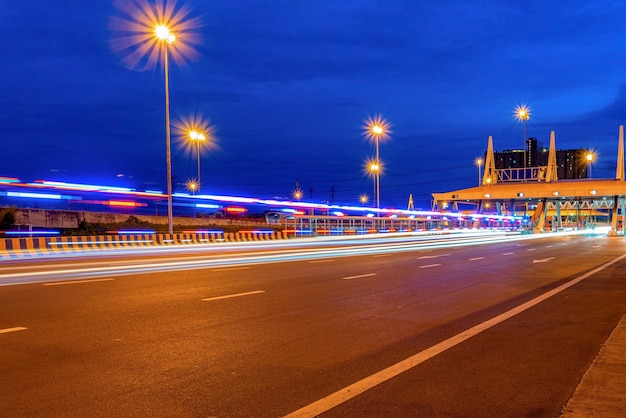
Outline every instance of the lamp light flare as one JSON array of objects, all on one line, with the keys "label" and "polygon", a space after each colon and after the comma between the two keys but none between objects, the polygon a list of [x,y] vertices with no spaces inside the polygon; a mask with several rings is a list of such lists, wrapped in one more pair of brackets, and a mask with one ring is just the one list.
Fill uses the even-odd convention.
[{"label": "lamp light flare", "polygon": [[119,13],[110,20],[110,27],[114,33],[111,42],[111,48],[115,53],[120,53],[124,62],[132,68],[143,70],[154,68],[158,63],[162,64],[163,49],[167,48],[172,60],[180,65],[184,64],[196,58],[199,54],[196,49],[200,42],[200,35],[198,29],[202,26],[199,18],[189,18],[189,8],[185,6],[179,7],[176,0],[157,0],[153,2],[146,0],[116,0],[114,4]]},{"label": "lamp light flare", "polygon": [[392,133],[391,128],[391,123],[383,119],[381,115],[377,115],[373,117],[368,117],[363,126],[364,135],[367,139],[372,140],[377,140],[379,141],[388,139]]},{"label": "lamp light flare", "polygon": [[198,150],[199,145],[201,155],[205,151],[219,149],[217,138],[215,134],[215,126],[210,124],[210,120],[206,119],[200,114],[192,114],[188,116],[179,118],[172,123],[172,129],[175,136],[176,145],[178,149],[183,151],[186,155],[195,155]]},{"label": "lamp light flare", "polygon": [[193,194],[199,189],[199,184],[196,179],[191,179],[186,182],[186,186],[187,190]]},{"label": "lamp light flare", "polygon": [[527,121],[530,119],[531,113],[531,109],[526,105],[517,105],[514,111],[514,114],[515,118],[519,121]]}]

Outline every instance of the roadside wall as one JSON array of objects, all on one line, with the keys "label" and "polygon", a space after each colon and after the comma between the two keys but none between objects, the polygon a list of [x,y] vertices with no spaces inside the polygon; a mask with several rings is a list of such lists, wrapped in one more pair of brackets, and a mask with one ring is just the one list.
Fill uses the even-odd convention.
[{"label": "roadside wall", "polygon": [[[77,229],[81,221],[93,223],[121,223],[127,221],[129,216],[133,216],[143,222],[148,222],[154,224],[165,225],[169,222],[166,216],[158,216],[127,214],[119,214],[83,211],[70,211],[18,208],[16,211],[16,225],[30,225],[37,228],[64,228]],[[225,219],[182,217],[174,217],[174,224],[190,226],[223,225],[254,225],[265,224],[264,219],[255,222]]]},{"label": "roadside wall", "polygon": [[267,241],[290,238],[287,234],[282,232],[258,231],[246,231],[248,232],[228,233],[176,234],[141,234],[94,236],[29,238],[14,238],[0,239],[0,260],[5,259],[30,257],[60,254],[69,254],[88,251],[137,247],[151,247],[160,246],[204,244],[227,242]]}]

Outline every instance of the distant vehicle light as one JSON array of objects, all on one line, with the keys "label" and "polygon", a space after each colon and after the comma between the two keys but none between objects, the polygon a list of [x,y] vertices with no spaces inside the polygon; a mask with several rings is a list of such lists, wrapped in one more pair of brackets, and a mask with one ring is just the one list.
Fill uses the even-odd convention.
[{"label": "distant vehicle light", "polygon": [[242,207],[226,207],[225,210],[230,213],[244,213],[248,210]]}]

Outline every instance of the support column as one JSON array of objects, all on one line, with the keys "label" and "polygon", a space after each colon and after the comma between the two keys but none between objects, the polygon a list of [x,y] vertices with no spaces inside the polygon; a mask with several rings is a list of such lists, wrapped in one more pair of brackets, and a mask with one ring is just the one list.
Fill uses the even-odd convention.
[{"label": "support column", "polygon": [[620,229],[622,232],[622,236],[625,235],[624,232],[624,224],[626,224],[626,220],[624,217],[624,209],[626,209],[626,198],[625,200],[623,195],[622,198],[620,200],[621,204],[620,207],[620,215],[622,215],[622,226]]},{"label": "support column", "polygon": [[613,206],[611,212],[611,229],[609,233],[609,236],[617,236],[618,210],[618,196],[614,196],[613,199]]},{"label": "support column", "polygon": [[537,233],[543,232],[545,224],[545,220],[547,208],[547,199],[541,199],[538,203],[534,216],[533,216],[535,224],[534,232]]},{"label": "support column", "polygon": [[[557,220],[556,224],[556,228],[553,228],[554,229],[562,229],[562,221],[560,207],[561,206],[560,201],[557,200],[555,203],[556,215],[556,220]],[[554,227],[554,221],[553,223],[553,227]]]}]

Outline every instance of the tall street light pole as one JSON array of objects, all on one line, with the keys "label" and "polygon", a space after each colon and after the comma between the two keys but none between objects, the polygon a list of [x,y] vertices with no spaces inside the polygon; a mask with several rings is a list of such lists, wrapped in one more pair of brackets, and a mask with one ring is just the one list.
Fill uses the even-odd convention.
[{"label": "tall street light pole", "polygon": [[173,234],[173,214],[172,191],[172,179],[171,156],[171,133],[169,103],[169,77],[168,46],[174,42],[175,37],[166,26],[162,25],[156,26],[155,33],[157,38],[164,43],[163,53],[164,55],[165,89],[165,102],[166,136],[166,153],[167,175],[167,188],[168,210],[168,228],[169,234]]},{"label": "tall street light pole", "polygon": [[201,180],[200,175],[201,177],[200,160],[200,153],[201,143],[205,141],[207,137],[203,133],[193,130],[189,132],[189,137],[192,142],[195,143],[197,152],[197,174],[198,190],[201,185]]},{"label": "tall street light pole", "polygon": [[588,170],[588,178],[591,178],[592,176],[592,163],[594,159],[594,154],[591,152],[590,152],[586,154],[586,158]]},{"label": "tall street light pole", "polygon": [[526,146],[527,142],[526,131],[526,122],[529,120],[531,111],[529,107],[525,105],[521,105],[516,107],[514,114],[516,119],[523,122],[523,134],[524,138],[523,145],[523,161],[524,159],[523,166],[524,169],[523,174],[523,180],[527,179],[526,178],[526,170],[527,166],[526,155]]},{"label": "tall street light pole", "polygon": [[481,159],[480,157],[475,159],[475,164],[478,168],[478,184],[480,187],[481,183],[481,170],[483,163],[482,157]]},{"label": "tall street light pole", "polygon": [[370,172],[373,172],[375,180],[375,193],[376,207],[380,209],[380,173],[382,168],[379,153],[379,143],[381,139],[388,139],[390,131],[389,129],[391,125],[379,115],[373,118],[368,118],[364,127],[366,137],[371,140],[374,140],[375,144],[375,159],[371,163]]}]

